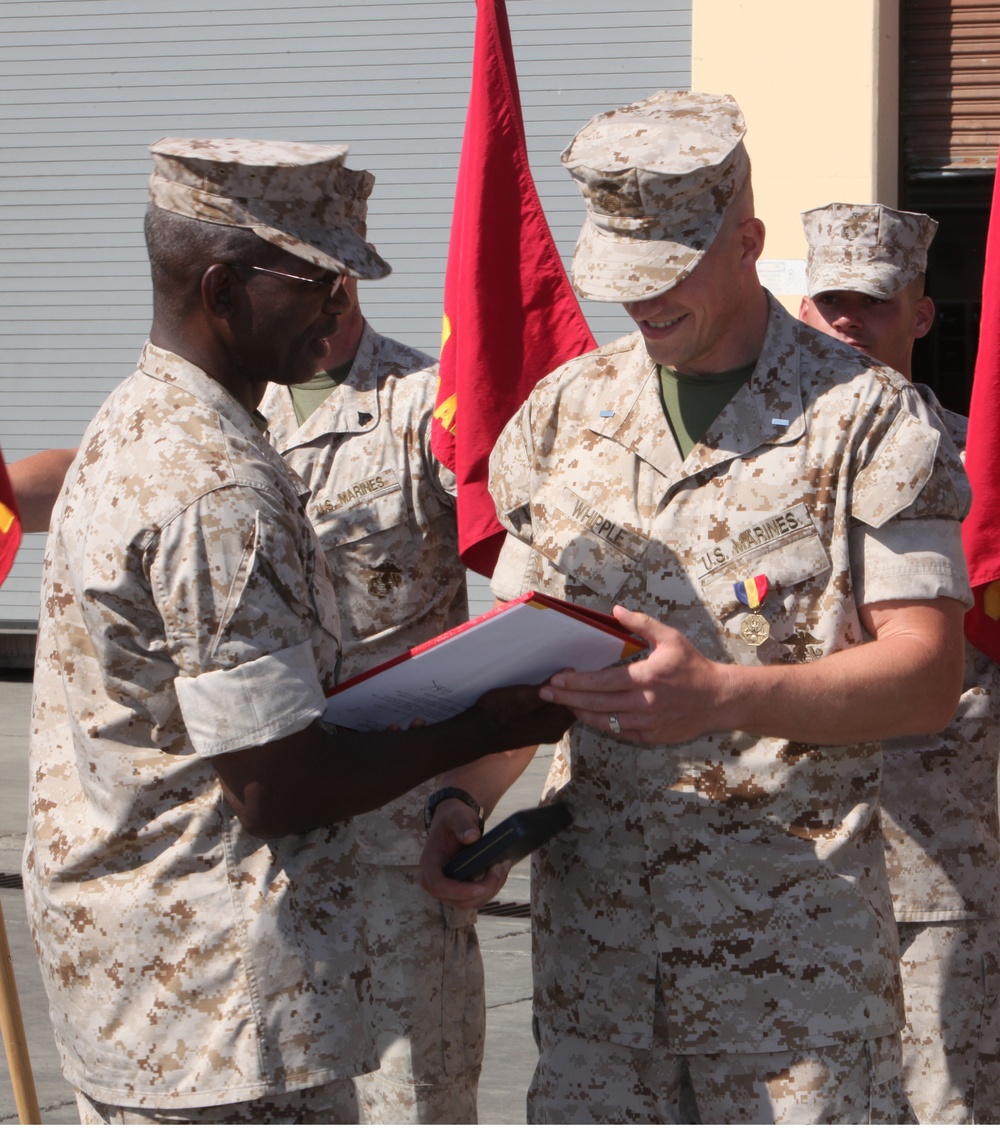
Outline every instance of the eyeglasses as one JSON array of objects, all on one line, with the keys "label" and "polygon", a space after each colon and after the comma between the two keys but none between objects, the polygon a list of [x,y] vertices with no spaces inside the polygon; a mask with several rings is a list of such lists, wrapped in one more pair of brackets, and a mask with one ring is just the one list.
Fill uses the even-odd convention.
[{"label": "eyeglasses", "polygon": [[318,279],[304,277],[254,265],[230,264],[230,268],[247,270],[259,272],[306,284],[312,287],[328,291],[330,298],[334,295],[340,287],[344,279],[345,275],[341,273],[336,274],[333,279],[322,278]]}]

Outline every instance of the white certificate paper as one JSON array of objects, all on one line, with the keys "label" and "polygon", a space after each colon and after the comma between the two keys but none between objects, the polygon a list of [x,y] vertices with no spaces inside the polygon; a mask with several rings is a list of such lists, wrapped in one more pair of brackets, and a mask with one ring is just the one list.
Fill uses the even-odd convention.
[{"label": "white certificate paper", "polygon": [[540,684],[565,667],[587,672],[610,666],[645,649],[645,645],[606,614],[531,592],[335,687],[329,693],[324,720],[348,729],[375,731],[395,725],[405,728],[417,717],[429,724],[444,720],[469,708],[486,691],[511,684]]}]

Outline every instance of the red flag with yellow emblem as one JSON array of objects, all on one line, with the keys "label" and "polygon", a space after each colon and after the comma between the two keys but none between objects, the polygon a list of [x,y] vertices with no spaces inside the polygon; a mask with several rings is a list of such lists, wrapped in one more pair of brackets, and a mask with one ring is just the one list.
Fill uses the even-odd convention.
[{"label": "red flag with yellow emblem", "polygon": [[14,561],[22,537],[22,529],[16,501],[10,479],[0,451],[0,584],[4,581]]},{"label": "red flag with yellow emblem", "polygon": [[998,178],[994,189],[985,260],[979,345],[971,401],[965,462],[973,494],[971,510],[963,526],[963,539],[975,600],[973,609],[966,614],[965,632],[969,642],[1000,663],[1000,182]]},{"label": "red flag with yellow emblem", "polygon": [[457,181],[444,292],[444,315],[440,373],[431,448],[457,476],[459,548],[465,565],[482,574],[491,575],[503,537],[487,487],[489,455],[499,433],[539,379],[570,358],[592,349],[595,343],[571,287],[547,223],[529,168],[509,27],[503,0],[478,0],[471,91]]}]

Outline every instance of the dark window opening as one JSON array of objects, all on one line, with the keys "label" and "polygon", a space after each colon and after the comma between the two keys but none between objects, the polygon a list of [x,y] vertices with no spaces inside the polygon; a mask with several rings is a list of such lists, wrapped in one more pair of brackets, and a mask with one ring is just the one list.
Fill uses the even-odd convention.
[{"label": "dark window opening", "polygon": [[913,175],[905,182],[902,209],[926,213],[940,223],[928,257],[927,291],[936,303],[937,315],[931,331],[914,345],[913,380],[931,386],[944,406],[964,415],[968,413],[978,342],[982,279],[994,177],[992,170],[965,173],[941,172]]}]

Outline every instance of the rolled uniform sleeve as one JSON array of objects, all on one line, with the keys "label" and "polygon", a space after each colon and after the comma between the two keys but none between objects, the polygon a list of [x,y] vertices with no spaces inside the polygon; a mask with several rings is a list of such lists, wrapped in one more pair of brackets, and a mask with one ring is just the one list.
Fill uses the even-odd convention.
[{"label": "rolled uniform sleeve", "polygon": [[323,713],[326,699],[315,675],[315,661],[310,643],[303,643],[227,670],[214,670],[192,678],[178,678],[175,687],[183,718],[193,745],[202,756],[209,757],[288,736],[306,727]]},{"label": "rolled uniform sleeve", "polygon": [[960,456],[933,414],[918,401],[913,408],[898,413],[891,428],[854,480],[852,500],[851,566],[858,605],[886,601],[955,598],[968,607],[972,601],[961,538],[961,522],[969,508],[970,493]]},{"label": "rolled uniform sleeve", "polygon": [[163,623],[165,647],[179,671],[173,687],[194,749],[207,757],[289,736],[306,726],[324,712],[324,690],[335,678],[323,675],[333,641],[334,674],[339,624],[326,564],[314,542],[303,543],[301,528],[293,527],[264,495],[248,495],[246,487],[231,487],[201,497],[164,528],[150,557],[150,582]]}]

